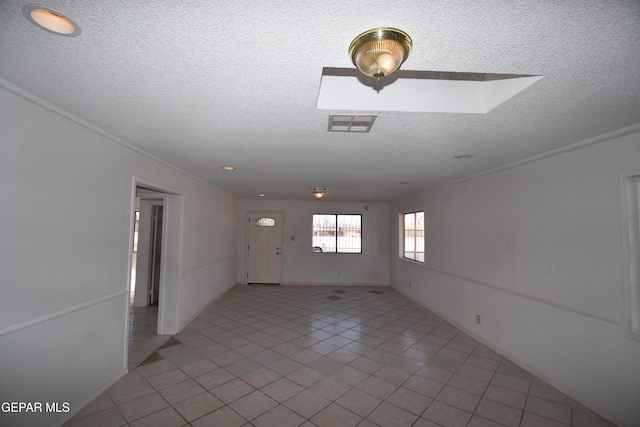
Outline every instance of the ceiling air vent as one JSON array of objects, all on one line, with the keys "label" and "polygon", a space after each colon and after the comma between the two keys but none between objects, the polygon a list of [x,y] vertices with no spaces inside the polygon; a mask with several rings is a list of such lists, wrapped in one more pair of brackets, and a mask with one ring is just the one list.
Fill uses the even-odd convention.
[{"label": "ceiling air vent", "polygon": [[333,132],[369,132],[377,116],[373,115],[329,115],[328,131]]}]

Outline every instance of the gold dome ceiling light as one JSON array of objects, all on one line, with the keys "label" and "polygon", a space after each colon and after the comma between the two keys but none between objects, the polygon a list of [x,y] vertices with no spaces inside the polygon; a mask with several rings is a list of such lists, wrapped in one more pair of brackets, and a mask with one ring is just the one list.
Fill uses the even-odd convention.
[{"label": "gold dome ceiling light", "polygon": [[325,194],[328,189],[324,187],[314,187],[312,189],[311,188],[313,196],[317,199],[321,199]]},{"label": "gold dome ceiling light", "polygon": [[355,66],[365,75],[379,79],[396,71],[408,57],[412,46],[412,41],[408,34],[401,30],[387,27],[383,27],[366,31],[356,37],[349,46],[349,54]]}]

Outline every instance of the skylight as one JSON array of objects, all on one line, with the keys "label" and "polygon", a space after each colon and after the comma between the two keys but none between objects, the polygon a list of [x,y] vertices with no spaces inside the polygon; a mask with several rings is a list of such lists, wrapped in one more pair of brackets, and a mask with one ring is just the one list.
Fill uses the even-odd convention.
[{"label": "skylight", "polygon": [[317,105],[317,109],[421,112],[485,114],[516,95],[542,78],[542,76],[503,74],[471,73],[398,71],[387,80],[380,81],[359,76],[347,69],[324,68],[321,83]]}]

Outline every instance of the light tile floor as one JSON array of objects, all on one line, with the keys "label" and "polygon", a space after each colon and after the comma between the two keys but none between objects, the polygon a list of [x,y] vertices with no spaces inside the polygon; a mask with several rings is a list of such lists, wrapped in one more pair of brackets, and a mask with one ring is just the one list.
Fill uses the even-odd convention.
[{"label": "light tile floor", "polygon": [[167,336],[157,336],[158,304],[142,307],[130,307],[129,322],[129,347],[128,370],[132,370],[154,352],[171,337]]},{"label": "light tile floor", "polygon": [[483,427],[595,427],[612,425],[392,289],[384,287],[289,286],[239,286],[235,287],[179,333],[160,345],[141,363],[69,422],[68,426],[225,426],[287,427],[292,426],[346,427],[350,426]]}]

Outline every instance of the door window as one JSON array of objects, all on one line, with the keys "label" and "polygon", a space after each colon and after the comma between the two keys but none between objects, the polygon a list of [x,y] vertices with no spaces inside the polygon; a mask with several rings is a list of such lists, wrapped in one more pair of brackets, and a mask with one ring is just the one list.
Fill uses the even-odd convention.
[{"label": "door window", "polygon": [[275,227],[276,225],[276,221],[274,218],[268,217],[258,217],[260,218],[256,218],[255,223],[256,226],[261,227]]}]

